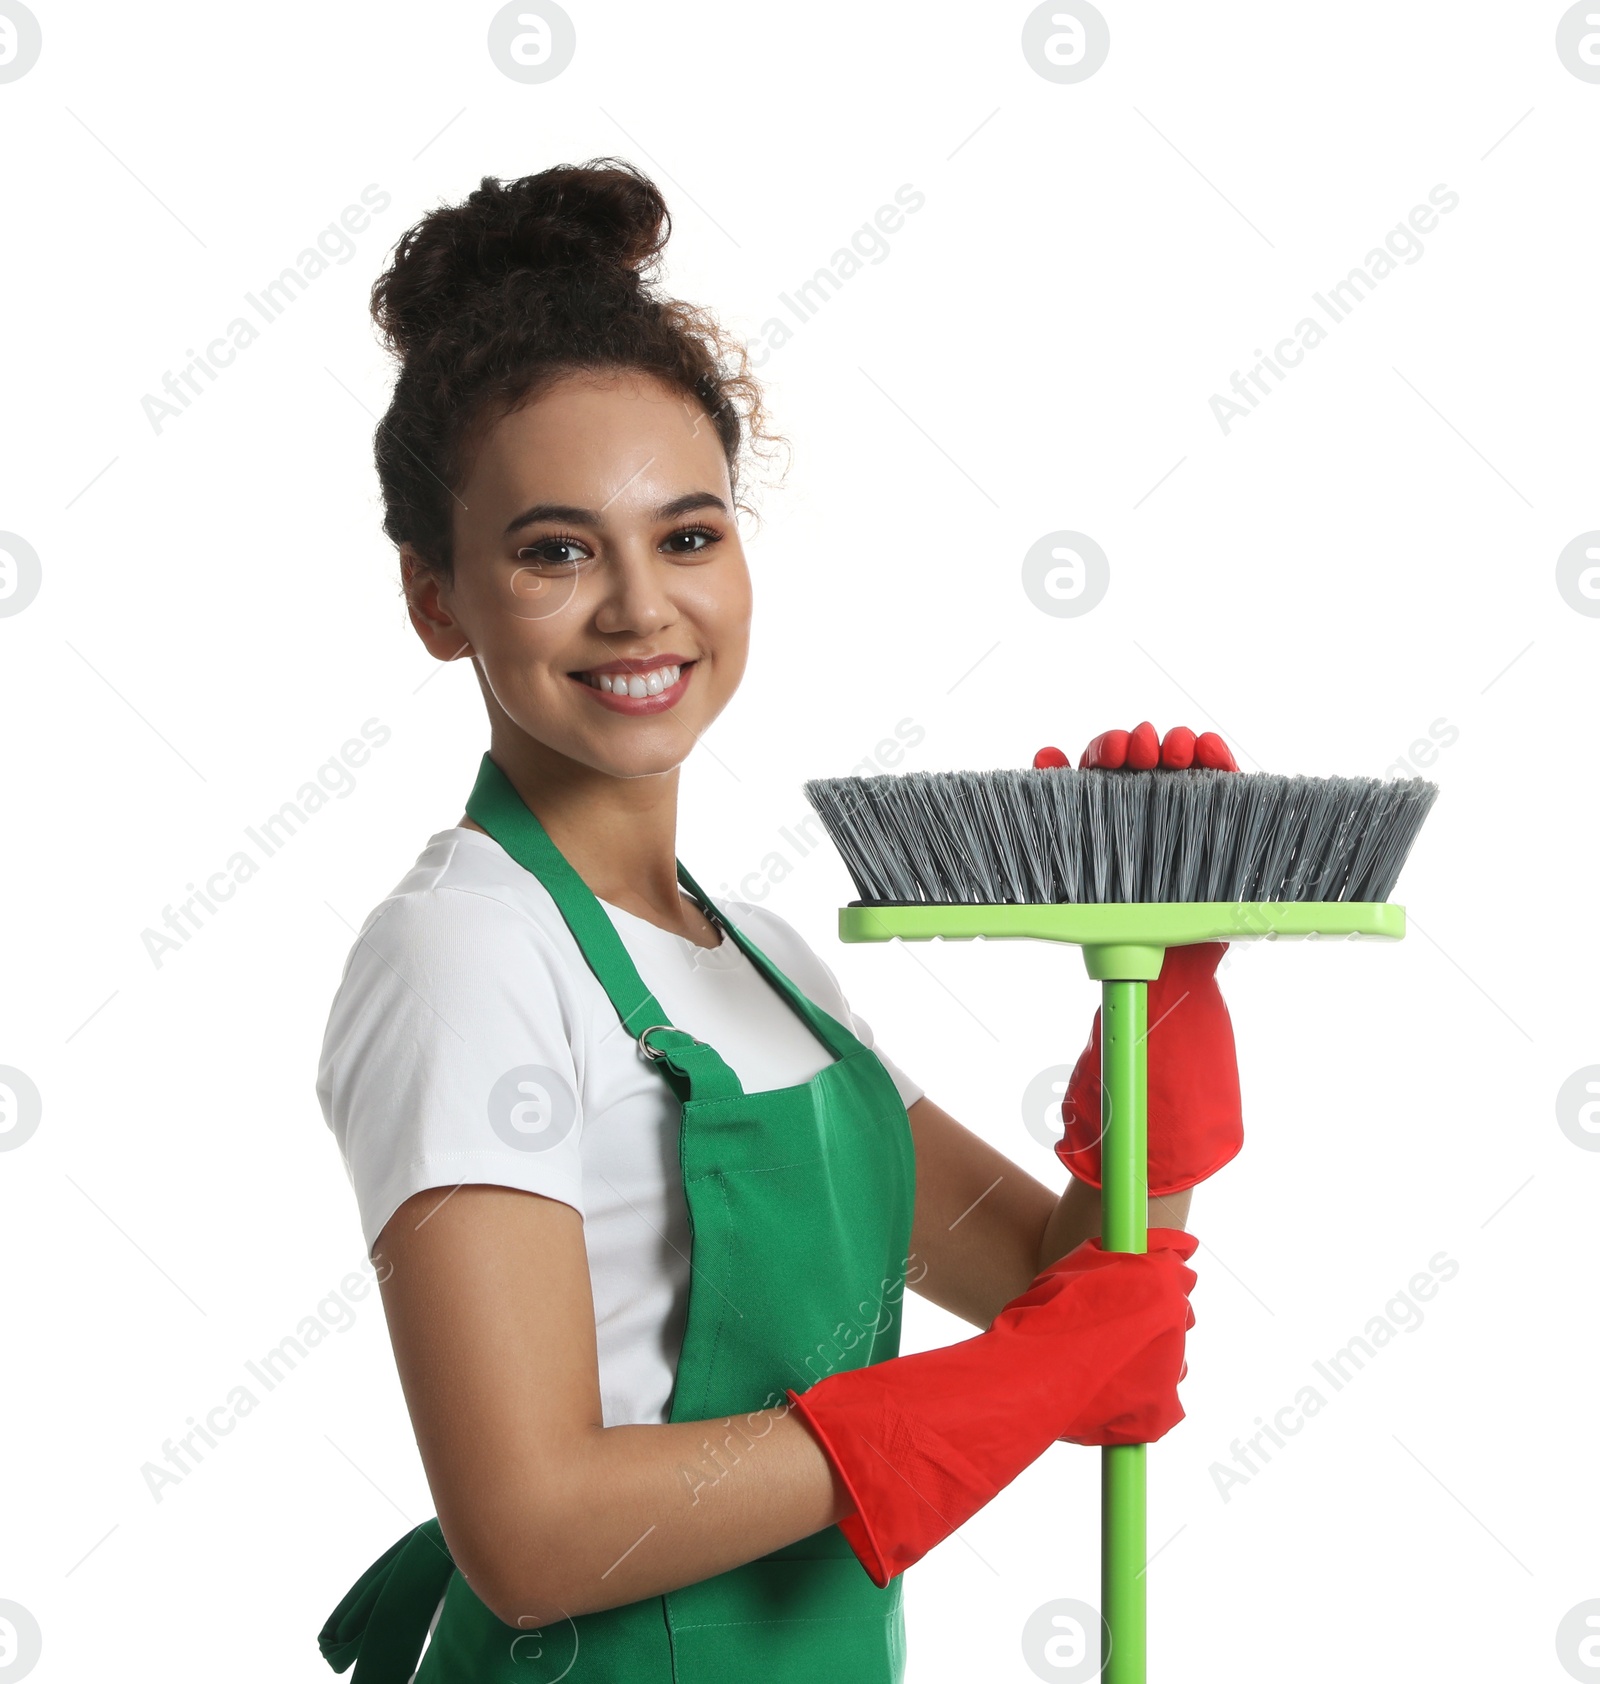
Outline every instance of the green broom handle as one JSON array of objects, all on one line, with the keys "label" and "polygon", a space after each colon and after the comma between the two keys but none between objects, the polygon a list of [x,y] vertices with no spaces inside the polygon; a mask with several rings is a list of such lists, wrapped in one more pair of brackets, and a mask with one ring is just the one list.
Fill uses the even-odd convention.
[{"label": "green broom handle", "polygon": [[[1147,1251],[1147,982],[1104,979],[1102,1022],[1102,1243],[1105,1250],[1140,1253]],[[1109,1644],[1101,1675],[1104,1684],[1146,1684],[1146,1445],[1102,1446],[1101,1481],[1101,1603]]]},{"label": "green broom handle", "polygon": [[[1273,937],[1350,936],[1401,939],[1406,929],[1405,907],[1387,902],[908,904],[850,903],[839,910],[839,934],[844,941],[1007,939],[1032,938],[1080,945],[1089,977],[1102,983],[1102,1244],[1106,1250],[1142,1253],[1148,1249],[1147,1062],[1147,982],[1160,976],[1167,947],[1188,943]],[[1146,1684],[1146,1449],[1144,1445],[1102,1447],[1102,1614],[1107,1642],[1100,1676],[1104,1684]]]}]

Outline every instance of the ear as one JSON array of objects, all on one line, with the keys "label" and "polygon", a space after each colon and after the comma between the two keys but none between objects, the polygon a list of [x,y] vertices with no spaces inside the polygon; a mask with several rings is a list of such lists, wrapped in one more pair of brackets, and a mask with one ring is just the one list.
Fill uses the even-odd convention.
[{"label": "ear", "polygon": [[423,559],[410,543],[406,541],[400,548],[402,586],[407,602],[409,618],[423,644],[436,659],[448,662],[474,653],[454,618],[450,606],[450,589],[446,580]]}]

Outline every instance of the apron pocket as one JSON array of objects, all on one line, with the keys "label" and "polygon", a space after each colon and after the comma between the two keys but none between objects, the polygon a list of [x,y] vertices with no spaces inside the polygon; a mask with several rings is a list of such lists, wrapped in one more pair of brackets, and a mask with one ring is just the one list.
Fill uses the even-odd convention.
[{"label": "apron pocket", "polygon": [[905,1647],[901,1580],[897,1577],[884,1590],[874,1585],[853,1556],[759,1560],[666,1594],[676,1677],[683,1684],[724,1680],[761,1680],[761,1684],[814,1684],[828,1679],[850,1684],[904,1684]]}]

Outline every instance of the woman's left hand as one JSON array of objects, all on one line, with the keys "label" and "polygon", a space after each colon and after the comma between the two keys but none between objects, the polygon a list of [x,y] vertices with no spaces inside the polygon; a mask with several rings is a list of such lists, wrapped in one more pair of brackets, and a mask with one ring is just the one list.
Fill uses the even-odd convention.
[{"label": "woman's left hand", "polygon": [[[1131,731],[1111,730],[1094,737],[1085,749],[1080,763],[1083,769],[1129,770],[1206,768],[1238,772],[1239,768],[1224,740],[1216,732],[1205,732],[1197,736],[1185,726],[1173,726],[1162,739],[1151,722],[1145,721]],[[1033,764],[1036,769],[1071,766],[1068,757],[1055,747],[1043,747],[1036,753]]]},{"label": "woman's left hand", "polygon": [[[1240,1093],[1231,1020],[1214,976],[1228,943],[1210,942],[1167,948],[1160,976],[1149,984],[1147,998],[1147,1074],[1148,1192],[1153,1197],[1179,1192],[1210,1176],[1236,1155],[1243,1141]],[[1239,771],[1230,750],[1215,732],[1196,734],[1179,725],[1159,740],[1154,725],[1144,721],[1131,732],[1113,730],[1092,739],[1080,762],[1085,769],[1184,769],[1193,766]],[[1054,1149],[1074,1177],[1098,1188],[1101,1184],[1100,1141],[1103,1133],[1101,1075],[1102,1017],[1097,1008],[1088,1044],[1077,1061],[1062,1104],[1064,1135]],[[1035,768],[1069,765],[1061,751],[1045,747],[1035,757]]]},{"label": "woman's left hand", "polygon": [[[1160,976],[1147,985],[1147,1140],[1149,1197],[1155,1198],[1191,1188],[1231,1161],[1243,1144],[1240,1092],[1232,1024],[1214,975],[1228,944],[1211,942],[1167,948]],[[1102,1012],[1096,1009],[1089,1039],[1072,1073],[1062,1105],[1064,1133],[1054,1150],[1076,1179],[1101,1187],[1102,1091],[1101,1080]]]}]

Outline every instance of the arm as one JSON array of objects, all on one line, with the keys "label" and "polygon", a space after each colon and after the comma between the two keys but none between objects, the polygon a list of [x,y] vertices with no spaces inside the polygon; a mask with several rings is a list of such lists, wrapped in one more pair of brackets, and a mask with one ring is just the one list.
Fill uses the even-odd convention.
[{"label": "arm", "polygon": [[[1039,1254],[1041,1268],[1072,1250],[1086,1238],[1101,1233],[1102,1211],[1101,1190],[1073,1177],[1050,1216]],[[1152,1197],[1147,1202],[1147,1225],[1186,1229],[1193,1188],[1161,1197]]]},{"label": "arm", "polygon": [[[400,1378],[439,1519],[453,1557],[479,1597],[506,1623],[524,1628],[633,1601],[709,1577],[825,1528],[850,1511],[849,1498],[812,1433],[786,1406],[713,1422],[602,1427],[592,1298],[581,1216],[561,1201],[497,1186],[468,1185],[419,1193],[398,1207],[373,1251]],[[707,1440],[727,1470],[723,1477],[707,1452]]]},{"label": "arm", "polygon": [[[907,1109],[916,1152],[917,1176],[908,1283],[924,1297],[977,1326],[986,1327],[1005,1304],[1026,1290],[1039,1272],[1101,1230],[1100,1191],[1073,1178],[1060,1197],[924,1096]],[[1188,1217],[1190,1192],[1148,1201],[1148,1225],[1182,1228]]]}]

